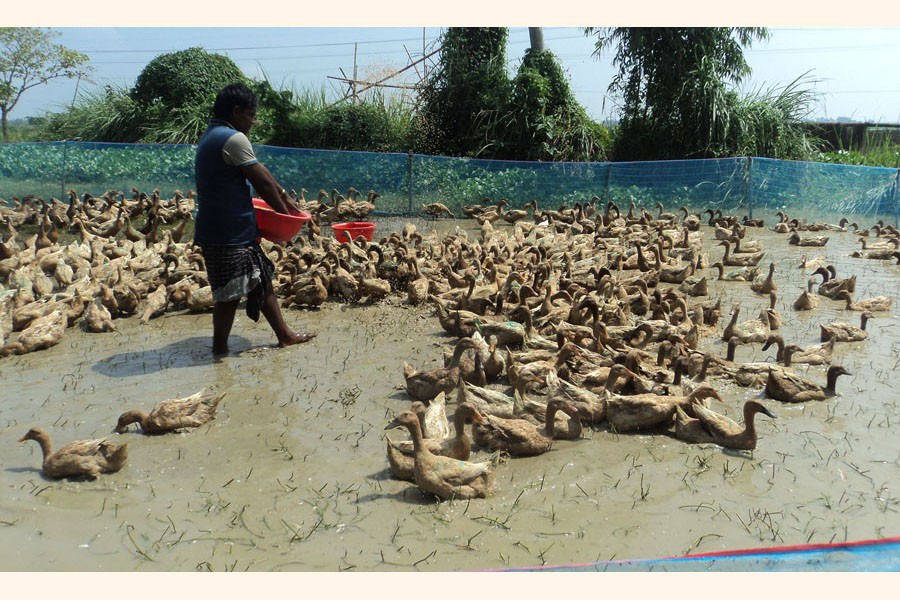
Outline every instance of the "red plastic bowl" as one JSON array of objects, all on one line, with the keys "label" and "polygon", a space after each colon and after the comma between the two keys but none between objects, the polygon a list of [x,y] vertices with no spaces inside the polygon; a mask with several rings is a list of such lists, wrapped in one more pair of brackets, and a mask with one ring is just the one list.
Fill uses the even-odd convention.
[{"label": "red plastic bowl", "polygon": [[305,211],[298,211],[290,215],[282,214],[277,212],[261,198],[253,198],[252,200],[256,215],[257,223],[261,236],[273,242],[279,242],[290,241],[298,233],[305,223],[311,219],[311,215]]},{"label": "red plastic bowl", "polygon": [[374,237],[375,223],[371,222],[345,222],[332,224],[332,230],[336,239],[341,242],[349,242],[356,239],[358,236],[362,236],[368,241],[372,241]]}]

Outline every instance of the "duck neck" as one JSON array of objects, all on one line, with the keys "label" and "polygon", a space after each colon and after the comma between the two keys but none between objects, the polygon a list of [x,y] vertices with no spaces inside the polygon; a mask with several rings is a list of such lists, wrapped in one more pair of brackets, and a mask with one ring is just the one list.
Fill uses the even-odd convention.
[{"label": "duck neck", "polygon": [[838,371],[829,370],[827,374],[827,382],[824,392],[825,390],[826,395],[832,396],[836,394],[836,381],[839,375]]},{"label": "duck neck", "polygon": [[423,437],[421,425],[418,420],[411,422],[406,425],[410,433],[412,440],[415,454],[419,454],[421,452],[428,452],[428,451],[423,442]]},{"label": "duck neck", "polygon": [[34,439],[39,445],[42,451],[43,461],[46,461],[53,453],[52,446],[52,442],[49,436],[46,432],[44,432]]},{"label": "duck neck", "polygon": [[749,402],[746,402],[743,409],[744,425],[744,431],[740,434],[754,439],[756,438],[755,419],[756,414],[759,412],[754,405]]}]

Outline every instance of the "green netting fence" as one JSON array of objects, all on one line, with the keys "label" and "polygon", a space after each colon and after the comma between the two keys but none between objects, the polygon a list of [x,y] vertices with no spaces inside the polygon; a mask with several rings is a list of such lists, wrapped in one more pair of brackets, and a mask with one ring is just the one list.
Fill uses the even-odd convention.
[{"label": "green netting fence", "polygon": [[[685,205],[691,211],[719,208],[752,216],[753,211],[803,211],[811,216],[842,214],[897,221],[900,169],[840,165],[749,157],[722,159],[612,163],[565,163],[483,160],[396,153],[378,153],[320,150],[256,146],[257,155],[285,187],[308,190],[307,198],[316,198],[320,189],[344,192],[352,186],[364,193],[372,188],[381,194],[376,215],[412,215],[420,212],[422,203],[441,202],[459,216],[461,207],[489,197],[494,203],[504,196],[514,208],[536,199],[539,210],[589,202],[595,195],[602,204],[611,200],[626,208],[631,201],[648,209],[660,202],[669,212]],[[148,192],[157,188],[163,198],[193,188],[194,145],[148,145],[68,142],[0,144],[0,199],[32,195],[65,199],[68,188],[97,195],[114,189],[128,194],[132,188]]]}]

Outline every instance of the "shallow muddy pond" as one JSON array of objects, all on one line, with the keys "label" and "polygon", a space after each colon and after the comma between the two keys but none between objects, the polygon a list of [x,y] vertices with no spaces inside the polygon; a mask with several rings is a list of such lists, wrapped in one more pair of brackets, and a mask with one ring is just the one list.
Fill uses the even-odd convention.
[{"label": "shallow muddy pond", "polygon": [[[753,453],[726,451],[714,445],[689,445],[663,434],[613,434],[605,427],[587,431],[580,441],[556,441],[548,454],[508,460],[497,467],[497,493],[485,500],[439,502],[389,475],[383,427],[411,402],[403,389],[403,360],[420,369],[436,367],[455,338],[443,332],[430,307],[412,308],[397,297],[372,306],[348,306],[329,301],[318,311],[285,310],[287,319],[298,329],[316,329],[320,336],[308,344],[277,351],[269,326],[238,316],[232,335],[232,355],[216,361],[210,357],[211,316],[171,312],[140,326],[136,317],[119,321],[118,333],[87,334],[70,327],[59,345],[44,351],[1,359],[0,446],[0,562],[7,571],[451,571],[665,556],[764,546],[860,540],[900,534],[900,415],[894,371],[900,361],[900,331],[894,311],[879,314],[868,324],[869,340],[836,346],[834,361],[853,373],[838,380],[838,396],[821,402],[791,405],[763,399],[778,419],[757,418],[760,442]],[[824,297],[816,311],[797,313],[790,308],[810,274],[799,267],[801,253],[826,255],[842,278],[857,274],[856,298],[885,294],[900,302],[900,268],[895,263],[849,258],[859,246],[853,233],[833,233],[826,248],[796,249],[770,230],[772,215],[765,216],[767,229],[748,229],[748,237],[763,239],[768,254],[762,264],[775,261],[783,337],[802,346],[819,342],[819,324],[838,318],[856,323],[859,315]],[[56,481],[42,477],[38,444],[16,442],[33,425],[48,429],[57,448],[72,440],[106,436],[129,443],[129,461],[122,471],[91,481]],[[146,411],[162,399],[192,394],[204,386],[226,393],[215,421],[192,431],[162,436],[111,433],[119,413],[135,407]],[[709,297],[723,297],[723,328],[732,301],[742,301],[741,320],[754,317],[769,299],[751,292],[747,283],[712,282]],[[738,407],[763,391],[716,383],[726,403],[715,407],[740,422]],[[759,344],[738,347],[738,360],[774,360],[774,351],[761,352]],[[722,257],[709,227],[703,227],[711,263]],[[725,356],[719,335],[700,343]],[[810,367],[807,375],[825,384],[825,367]],[[439,227],[476,229],[474,222],[441,222]]]}]

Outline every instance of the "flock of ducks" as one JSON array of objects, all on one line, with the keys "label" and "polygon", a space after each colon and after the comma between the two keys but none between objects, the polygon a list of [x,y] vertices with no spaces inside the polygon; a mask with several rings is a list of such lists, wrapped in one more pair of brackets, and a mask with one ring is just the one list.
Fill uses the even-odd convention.
[{"label": "flock of ducks", "polygon": [[[420,490],[443,499],[485,498],[496,491],[495,474],[501,458],[532,457],[549,451],[555,440],[579,440],[585,426],[618,434],[631,432],[668,434],[687,443],[708,443],[735,450],[754,450],[757,445],[756,414],[777,418],[762,398],[789,403],[820,401],[835,395],[838,376],[850,374],[843,366],[831,364],[835,343],[866,340],[865,323],[875,312],[891,310],[891,299],[885,296],[854,301],[856,277],[838,278],[834,265],[804,256],[801,265],[811,276],[793,310],[813,310],[821,297],[843,304],[844,311],[861,311],[860,327],[841,321],[820,324],[821,343],[803,347],[785,343],[776,304],[779,280],[775,262],[760,272],[766,249],[746,233],[765,224],[707,210],[708,220],[681,208],[681,215],[632,208],[624,215],[613,202],[598,212],[594,201],[553,215],[526,203],[526,216],[501,229],[493,226],[502,218],[505,201],[480,211],[464,206],[466,215],[479,220],[481,234],[471,237],[461,229],[418,253],[418,272],[428,273],[430,296],[443,329],[459,339],[444,355],[445,366],[421,371],[404,361],[405,390],[414,404],[388,424],[386,429],[406,428],[410,440],[386,439],[388,465],[393,477],[415,483]],[[733,304],[728,323],[720,323],[722,301],[708,302],[708,269],[718,281],[747,285],[751,292],[771,300],[755,319],[740,321],[740,303]],[[805,223],[779,212],[780,222],[772,230],[786,234],[787,246],[824,246],[829,238],[798,234],[807,231],[848,231],[847,224]],[[740,424],[714,409],[727,385],[758,388],[762,397],[744,402]],[[866,231],[850,225],[865,246],[884,243],[894,251],[878,255],[850,255],[881,260],[896,258],[897,229],[880,223]],[[742,344],[762,344],[762,349],[778,348],[774,362],[735,362],[735,350]],[[825,384],[793,371],[795,364],[826,365]],[[711,266],[703,238],[711,229],[723,255]],[[487,461],[470,460],[478,448],[492,453]],[[728,349],[724,358],[713,351],[717,337]],[[447,398],[455,396],[456,406],[449,422]]]},{"label": "flock of ducks", "polygon": [[[842,278],[823,258],[803,259],[802,265],[811,275],[793,310],[814,310],[821,297],[861,312],[860,328],[845,322],[822,324],[821,348],[803,348],[782,338],[775,300],[780,281],[774,263],[761,272],[766,250],[747,234],[764,223],[712,210],[692,215],[685,206],[673,214],[657,203],[655,215],[632,202],[626,213],[614,201],[600,206],[596,196],[571,208],[541,209],[531,200],[520,210],[507,210],[508,200],[463,207],[464,214],[478,221],[475,233],[457,226],[451,234],[421,234],[412,223],[374,242],[341,243],[321,231],[333,219],[365,218],[378,193],[370,190],[367,201],[356,201],[352,188],[346,196],[321,192],[319,200],[302,207],[314,216],[290,244],[261,243],[276,266],[275,288],[284,307],[314,308],[326,302],[371,303],[396,295],[411,305],[431,305],[442,328],[458,340],[439,369],[421,370],[404,364],[405,387],[413,403],[388,426],[409,430],[408,444],[388,439],[388,460],[392,473],[441,498],[469,498],[490,495],[500,457],[534,456],[548,451],[556,439],[580,440],[584,426],[623,432],[664,432],[694,444],[699,440],[730,448],[752,450],[758,442],[753,417],[774,414],[757,400],[745,404],[743,426],[714,411],[723,383],[759,387],[769,399],[795,403],[831,396],[843,367],[831,365],[825,385],[793,373],[792,364],[829,364],[834,343],[866,339],[865,323],[876,311],[890,310],[890,298],[854,299],[856,277]],[[116,319],[134,317],[144,323],[165,312],[207,310],[213,305],[201,253],[177,231],[189,218],[193,193],[163,199],[134,190],[130,201],[121,193],[79,197],[72,189],[68,204],[31,199],[1,210],[6,232],[0,244],[0,357],[54,346],[69,327],[78,326],[89,332],[116,331]],[[773,231],[786,234],[786,245],[813,246],[806,232],[852,230],[865,242],[860,259],[900,259],[897,230],[882,223],[861,231],[856,224],[805,223],[781,213]],[[756,318],[741,322],[739,302],[732,306],[728,323],[722,321],[722,301],[706,300],[710,278],[749,289],[772,302]],[[776,362],[736,363],[734,349],[743,343],[779,347]],[[494,453],[487,462],[468,462],[474,446]],[[128,416],[149,431],[157,421],[152,414]],[[729,352],[724,357],[703,348],[719,337]],[[431,217],[451,213],[435,203],[421,207]],[[129,220],[143,212],[146,234],[134,229]],[[447,397],[456,401],[452,428],[447,415]],[[30,223],[38,232],[24,238],[16,230]],[[47,456],[50,440],[36,432],[26,439],[41,440]],[[60,244],[58,233],[67,227],[72,241]],[[357,213],[339,212],[360,204]]]}]

